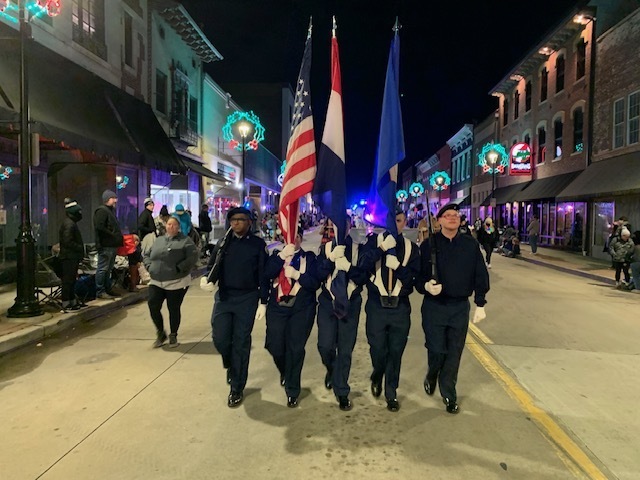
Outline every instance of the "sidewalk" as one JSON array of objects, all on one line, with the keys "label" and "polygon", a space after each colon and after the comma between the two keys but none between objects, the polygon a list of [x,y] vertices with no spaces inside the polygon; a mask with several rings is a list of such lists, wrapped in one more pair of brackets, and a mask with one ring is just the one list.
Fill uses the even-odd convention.
[{"label": "sidewalk", "polygon": [[[144,286],[136,292],[126,293],[121,297],[114,300],[95,300],[90,302],[87,308],[71,313],[64,313],[45,306],[45,313],[41,316],[29,318],[7,318],[6,311],[13,305],[15,298],[15,284],[0,286],[0,355],[7,352],[38,341],[56,332],[71,328],[75,325],[103,316],[132,304],[147,300],[147,290]],[[547,267],[614,286],[613,271],[609,267],[609,262],[582,256],[576,253],[545,248],[538,248],[538,255],[531,254],[529,245],[521,244],[522,255],[517,260],[528,262]],[[193,278],[201,276],[207,267],[201,267],[192,274]],[[275,241],[269,244],[270,249],[277,245]]]}]

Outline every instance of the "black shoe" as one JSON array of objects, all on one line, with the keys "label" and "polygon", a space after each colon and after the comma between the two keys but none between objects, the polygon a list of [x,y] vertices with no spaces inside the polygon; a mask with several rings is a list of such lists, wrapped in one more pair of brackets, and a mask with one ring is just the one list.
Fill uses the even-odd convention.
[{"label": "black shoe", "polygon": [[436,386],[436,379],[431,379],[427,376],[424,381],[424,389],[426,394],[430,396],[434,394]]},{"label": "black shoe", "polygon": [[107,290],[106,293],[111,296],[114,297],[120,297],[123,296],[119,293],[113,290]]},{"label": "black shoe", "polygon": [[297,397],[291,396],[290,395],[287,399],[287,407],[291,408],[295,408],[298,406],[298,402]]},{"label": "black shoe", "polygon": [[153,348],[158,348],[162,346],[167,339],[167,335],[164,331],[157,333],[157,338],[154,342],[153,344]]},{"label": "black shoe", "polygon": [[231,392],[228,397],[228,407],[231,408],[235,408],[239,406],[240,406],[243,401],[243,393],[241,392],[237,392],[231,391]]},{"label": "black shoe", "polygon": [[396,412],[400,410],[400,405],[397,399],[393,398],[395,399],[387,399],[387,409],[392,412]]},{"label": "black shoe", "polygon": [[169,337],[169,347],[171,348],[175,348],[179,346],[180,345],[178,341],[177,340],[177,334],[170,334]]},{"label": "black shoe", "polygon": [[340,410],[345,411],[350,411],[352,408],[352,404],[349,399],[348,396],[338,396],[339,406]]},{"label": "black shoe", "polygon": [[454,401],[452,401],[447,398],[443,398],[443,402],[446,406],[446,411],[451,414],[455,414],[459,413],[459,408],[458,404]]},{"label": "black shoe", "polygon": [[283,388],[285,385],[285,378],[284,374],[280,374],[280,384]]},{"label": "black shoe", "polygon": [[77,311],[81,309],[80,305],[76,304],[68,306],[62,308],[64,313],[75,311]]},{"label": "black shoe", "polygon": [[106,292],[104,292],[96,295],[96,299],[107,300],[112,300],[116,298],[117,297],[113,296]]},{"label": "black shoe", "polygon": [[371,392],[373,396],[377,398],[381,396],[382,390],[382,380],[378,381],[372,380],[371,383]]},{"label": "black shoe", "polygon": [[332,388],[332,372],[331,370],[327,370],[324,381],[325,388],[329,390]]},{"label": "black shoe", "polygon": [[226,380],[227,384],[231,385],[231,370],[232,369],[228,368],[226,370]]}]

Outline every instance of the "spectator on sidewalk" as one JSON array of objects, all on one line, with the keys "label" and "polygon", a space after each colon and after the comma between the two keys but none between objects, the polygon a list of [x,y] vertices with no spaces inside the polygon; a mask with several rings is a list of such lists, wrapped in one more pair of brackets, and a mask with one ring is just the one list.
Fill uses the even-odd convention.
[{"label": "spectator on sidewalk", "polygon": [[630,266],[632,281],[629,285],[634,289],[636,293],[640,293],[640,231],[635,231],[632,236],[632,240],[634,243],[634,252],[631,261]]},{"label": "spectator on sidewalk", "polygon": [[472,236],[472,233],[470,225],[468,223],[466,215],[462,214],[461,216],[460,214],[460,225],[459,230],[461,234],[469,235]]},{"label": "spectator on sidewalk", "polygon": [[138,235],[143,255],[146,254],[153,244],[155,240],[157,231],[156,222],[153,216],[154,202],[150,197],[144,199],[144,208],[143,210],[138,218]]},{"label": "spectator on sidewalk", "polygon": [[478,241],[485,251],[485,259],[487,268],[491,268],[491,255],[498,241],[499,234],[493,224],[493,221],[491,217],[487,217],[482,227],[477,231],[478,235],[477,239]]},{"label": "spectator on sidewalk", "polygon": [[117,248],[123,245],[123,236],[115,214],[115,206],[117,203],[117,196],[112,190],[105,190],[102,195],[103,205],[97,208],[94,214],[93,220],[96,238],[95,242],[98,253],[98,262],[96,274],[96,298],[101,299],[112,299],[121,295],[112,289],[112,282],[111,275],[115,262],[116,252]]},{"label": "spectator on sidewalk", "polygon": [[534,214],[532,219],[527,227],[527,233],[529,237],[529,241],[531,249],[531,253],[536,256],[539,236],[540,226],[538,215]]},{"label": "spectator on sidewalk", "polygon": [[79,265],[85,254],[83,238],[77,224],[82,218],[82,210],[80,205],[76,201],[69,198],[65,198],[65,213],[66,217],[63,221],[59,231],[59,236],[60,252],[58,257],[61,261],[62,277],[62,305],[64,311],[74,311],[80,309],[82,304],[76,300],[75,293],[75,284]]},{"label": "spectator on sidewalk", "polygon": [[202,248],[202,253],[205,254],[210,239],[210,235],[213,229],[212,223],[211,219],[209,215],[209,207],[207,204],[203,204],[200,212],[198,218],[199,222],[199,226]]},{"label": "spectator on sidewalk", "polygon": [[[631,235],[629,230],[625,226],[619,231],[619,236],[615,236],[611,241],[609,249],[615,268],[615,279],[617,288],[625,287],[630,283],[629,265],[634,252],[634,244],[630,237]],[[624,279],[621,283],[621,270],[624,274]]]},{"label": "spectator on sidewalk", "polygon": [[165,235],[166,231],[166,223],[171,216],[168,211],[167,205],[163,205],[159,213],[158,217],[155,218],[157,236]]},{"label": "spectator on sidewalk", "polygon": [[181,305],[191,282],[191,272],[195,266],[198,258],[198,254],[194,243],[190,238],[182,234],[179,221],[175,218],[170,218],[166,225],[167,233],[157,238],[154,243],[149,254],[144,260],[145,265],[151,277],[149,284],[148,303],[150,315],[156,328],[157,337],[153,345],[154,348],[162,347],[167,338],[161,309],[165,299],[169,313],[170,332],[169,337],[169,347],[175,347],[179,345],[177,338],[181,320]]}]

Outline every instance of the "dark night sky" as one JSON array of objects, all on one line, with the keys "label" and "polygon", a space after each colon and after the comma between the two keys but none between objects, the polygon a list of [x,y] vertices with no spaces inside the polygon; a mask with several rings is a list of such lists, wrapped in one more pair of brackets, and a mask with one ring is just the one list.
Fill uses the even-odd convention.
[{"label": "dark night sky", "polygon": [[487,94],[544,36],[576,4],[578,0],[386,0],[183,0],[183,4],[225,59],[207,66],[207,71],[223,88],[226,82],[295,82],[299,71],[309,17],[313,14],[312,100],[317,141],[321,139],[330,86],[330,51],[331,15],[336,15],[341,60],[347,172],[350,200],[355,201],[368,190],[374,165],[386,68],[395,16],[399,15],[401,44],[400,77],[405,142],[407,157],[400,169],[431,155],[466,123],[480,122],[497,107],[497,99]]}]

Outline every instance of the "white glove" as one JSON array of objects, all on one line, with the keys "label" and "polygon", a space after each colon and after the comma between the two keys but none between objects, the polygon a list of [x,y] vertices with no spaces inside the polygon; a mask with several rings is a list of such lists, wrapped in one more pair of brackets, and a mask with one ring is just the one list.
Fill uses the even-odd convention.
[{"label": "white glove", "polygon": [[386,251],[395,247],[397,243],[396,244],[396,240],[393,235],[389,234],[383,241],[381,245],[380,246],[381,249],[386,252]]},{"label": "white glove", "polygon": [[395,271],[400,265],[400,263],[396,256],[392,255],[386,255],[385,265],[388,268]]},{"label": "white glove", "polygon": [[433,296],[435,296],[439,295],[442,291],[442,284],[437,283],[436,280],[432,279],[425,283],[425,287],[424,285],[426,291]]},{"label": "white glove", "polygon": [[337,269],[342,271],[347,272],[349,271],[351,267],[351,263],[345,256],[338,258],[335,262],[335,264]]},{"label": "white glove", "polygon": [[290,279],[297,280],[300,278],[300,272],[290,265],[289,265],[284,268],[284,272],[285,276],[286,277]]},{"label": "white glove", "polygon": [[208,282],[207,276],[203,276],[200,281],[200,288],[205,291],[212,292],[214,289],[214,284],[210,282]]},{"label": "white glove", "polygon": [[260,321],[264,319],[266,315],[267,304],[259,304],[256,311],[255,317],[254,321]]},{"label": "white glove", "polygon": [[345,256],[345,252],[346,246],[344,245],[336,245],[331,251],[328,256],[328,259],[334,262],[338,259],[343,257]]},{"label": "white glove", "polygon": [[295,245],[293,244],[287,244],[283,249],[282,251],[278,253],[279,257],[284,260],[288,257],[292,257],[295,253]]},{"label": "white glove", "polygon": [[474,324],[478,323],[484,319],[486,318],[486,314],[485,309],[484,307],[476,307],[472,321]]}]

